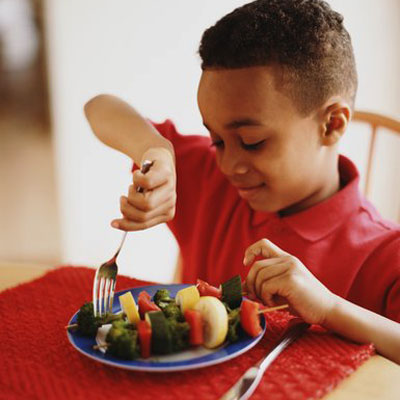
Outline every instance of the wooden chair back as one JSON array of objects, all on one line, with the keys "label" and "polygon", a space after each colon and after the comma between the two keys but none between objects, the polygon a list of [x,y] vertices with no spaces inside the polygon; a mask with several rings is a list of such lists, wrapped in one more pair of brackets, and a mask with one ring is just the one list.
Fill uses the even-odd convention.
[{"label": "wooden chair back", "polygon": [[[400,121],[381,114],[371,112],[359,111],[355,111],[352,118],[352,121],[359,123],[367,124],[369,126],[371,135],[368,147],[368,155],[367,160],[365,181],[364,196],[369,197],[371,190],[371,179],[376,151],[377,135],[383,129],[396,135],[400,138]],[[399,209],[398,220],[400,220],[400,211]],[[400,182],[400,176],[398,181],[397,186]]]},{"label": "wooden chair back", "polygon": [[371,178],[371,173],[375,154],[377,133],[379,132],[379,128],[383,128],[391,131],[400,136],[400,121],[394,119],[380,114],[369,112],[359,111],[355,111],[351,121],[365,123],[370,126],[371,134],[368,151],[368,156],[366,174],[366,181],[364,193],[367,197],[370,192]]}]

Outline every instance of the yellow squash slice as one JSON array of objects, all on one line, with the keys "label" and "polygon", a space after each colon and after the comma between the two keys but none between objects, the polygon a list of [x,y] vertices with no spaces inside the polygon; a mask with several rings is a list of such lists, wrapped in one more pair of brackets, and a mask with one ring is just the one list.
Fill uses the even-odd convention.
[{"label": "yellow squash slice", "polygon": [[177,292],[175,299],[176,299],[176,303],[180,306],[182,313],[189,309],[193,309],[200,298],[200,295],[198,290],[196,286],[193,286],[195,285],[184,288]]},{"label": "yellow squash slice", "polygon": [[136,324],[139,322],[140,318],[137,306],[131,292],[129,291],[118,297],[122,310],[127,316],[129,323]]}]

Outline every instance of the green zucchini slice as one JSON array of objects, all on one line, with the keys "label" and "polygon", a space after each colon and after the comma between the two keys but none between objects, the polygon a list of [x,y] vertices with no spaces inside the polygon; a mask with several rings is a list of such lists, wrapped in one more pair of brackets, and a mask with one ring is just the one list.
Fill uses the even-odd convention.
[{"label": "green zucchini slice", "polygon": [[172,341],[170,329],[166,317],[162,311],[150,311],[145,314],[146,320],[150,323],[152,331],[151,345],[153,354],[168,354],[172,352]]},{"label": "green zucchini slice", "polygon": [[222,291],[222,301],[228,304],[228,306],[232,309],[240,307],[242,300],[242,287],[241,278],[238,274],[221,285]]}]

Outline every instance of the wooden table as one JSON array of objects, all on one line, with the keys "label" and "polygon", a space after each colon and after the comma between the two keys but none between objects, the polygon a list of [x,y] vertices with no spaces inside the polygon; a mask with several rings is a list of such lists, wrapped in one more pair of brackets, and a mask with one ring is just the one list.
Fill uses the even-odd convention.
[{"label": "wooden table", "polygon": [[[375,399],[384,400],[398,400],[400,397],[400,366],[379,355],[375,355],[346,379],[341,382],[336,389],[323,398],[326,400],[371,400]],[[44,265],[36,265],[9,263],[4,262],[0,264],[0,291],[6,289],[39,277],[52,269],[51,267]]]}]

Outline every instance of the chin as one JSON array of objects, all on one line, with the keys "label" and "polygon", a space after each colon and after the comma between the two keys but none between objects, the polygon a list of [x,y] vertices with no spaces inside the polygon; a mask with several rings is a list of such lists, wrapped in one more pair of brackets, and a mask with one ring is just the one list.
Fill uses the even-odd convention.
[{"label": "chin", "polygon": [[279,212],[282,208],[282,206],[280,206],[272,202],[264,201],[266,202],[254,201],[249,200],[248,203],[251,209],[255,211],[257,211],[269,213],[274,213]]}]

